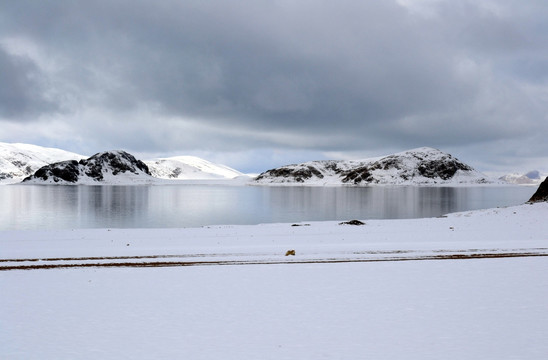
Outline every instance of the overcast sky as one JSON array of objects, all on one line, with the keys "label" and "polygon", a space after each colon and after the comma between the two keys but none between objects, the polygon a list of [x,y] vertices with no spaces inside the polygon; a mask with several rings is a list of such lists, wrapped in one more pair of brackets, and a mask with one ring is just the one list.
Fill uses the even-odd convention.
[{"label": "overcast sky", "polygon": [[506,172],[536,170],[548,173],[548,6],[546,1],[365,0],[240,0],[222,1],[164,0],[24,1],[1,1],[0,7],[0,141],[30,143],[64,149],[86,155],[119,148],[143,158],[192,154],[248,172],[256,172],[291,163],[322,159],[351,159],[378,156],[427,145],[452,154],[483,172]]}]

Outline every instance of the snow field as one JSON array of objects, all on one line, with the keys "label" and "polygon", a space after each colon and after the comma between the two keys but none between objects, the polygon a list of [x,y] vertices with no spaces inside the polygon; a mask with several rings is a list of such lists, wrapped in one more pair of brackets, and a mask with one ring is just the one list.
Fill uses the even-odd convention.
[{"label": "snow field", "polygon": [[0,356],[7,359],[168,359],[181,358],[204,359],[218,358],[227,359],[349,359],[364,358],[387,359],[545,359],[548,354],[548,308],[545,303],[548,293],[548,261],[544,258],[496,259],[392,262],[387,263],[224,266],[134,269],[83,269],[4,272],[0,274],[0,286],[3,290],[1,311]]}]

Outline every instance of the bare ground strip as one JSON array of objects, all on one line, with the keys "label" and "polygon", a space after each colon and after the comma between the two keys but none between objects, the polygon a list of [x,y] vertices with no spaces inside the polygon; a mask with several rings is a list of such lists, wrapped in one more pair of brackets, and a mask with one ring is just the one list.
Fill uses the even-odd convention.
[{"label": "bare ground strip", "polygon": [[[408,261],[443,260],[491,259],[500,258],[533,257],[548,257],[548,248],[536,248],[534,249],[514,249],[510,251],[502,251],[498,249],[484,249],[478,253],[477,249],[470,250],[452,251],[441,253],[437,250],[422,253],[418,251],[397,251],[367,252],[353,253],[354,257],[346,257],[339,254],[332,254],[335,256],[312,258],[270,258],[264,259],[252,257],[267,254],[202,254],[168,255],[124,256],[94,257],[56,258],[0,259],[0,271],[19,270],[33,270],[71,268],[83,268],[98,267],[111,268],[134,267],[173,267],[196,266],[249,265],[298,264],[387,262]],[[231,259],[207,260],[196,260],[201,257],[225,257],[229,255]]]}]

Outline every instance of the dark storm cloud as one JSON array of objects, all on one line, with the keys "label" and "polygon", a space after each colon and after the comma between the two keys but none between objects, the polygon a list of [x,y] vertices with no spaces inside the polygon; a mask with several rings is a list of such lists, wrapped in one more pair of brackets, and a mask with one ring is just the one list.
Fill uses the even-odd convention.
[{"label": "dark storm cloud", "polygon": [[[45,59],[53,63],[52,70],[40,69],[58,107],[81,114],[90,109],[102,109],[102,119],[82,116],[65,117],[81,128],[87,127],[98,136],[123,138],[123,131],[113,128],[127,126],[150,132],[138,146],[169,150],[181,143],[223,150],[239,147],[278,146],[330,151],[370,149],[375,147],[456,146],[527,136],[545,130],[544,99],[547,68],[547,10],[542,2],[441,1],[429,4],[426,13],[415,7],[419,1],[177,1],[5,1],[1,6],[0,40],[11,39],[11,45],[21,39],[39,47],[41,56],[31,60],[37,63]],[[0,65],[14,74],[8,85],[2,85],[1,104],[13,114],[31,109],[46,116],[54,110],[40,105],[26,74],[40,73],[32,62],[16,65],[7,53],[0,53]],[[164,118],[203,126],[195,131],[189,126],[160,123]],[[113,130],[105,136],[97,124],[100,119]],[[12,97],[7,97],[3,88],[13,88]],[[174,135],[174,131],[181,128],[189,133]],[[126,144],[137,143],[133,134]],[[168,136],[173,142],[157,140]]]},{"label": "dark storm cloud", "polygon": [[5,117],[10,119],[27,120],[32,116],[38,115],[41,111],[54,111],[57,107],[44,97],[44,92],[47,87],[44,83],[45,80],[40,71],[30,60],[23,57],[13,56],[7,53],[0,48],[0,72],[1,76],[0,85],[0,117]]}]

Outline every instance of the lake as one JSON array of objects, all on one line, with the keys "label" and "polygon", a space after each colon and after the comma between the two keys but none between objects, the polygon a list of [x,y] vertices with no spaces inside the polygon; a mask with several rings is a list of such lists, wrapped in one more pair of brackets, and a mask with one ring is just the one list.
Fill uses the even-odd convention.
[{"label": "lake", "polygon": [[285,187],[206,185],[118,186],[53,186],[5,185],[0,187],[0,230],[95,228],[158,228],[191,227],[227,224],[245,224],[362,219],[385,219],[434,217],[453,212],[522,204],[536,191],[537,187],[502,186],[458,187]]}]

